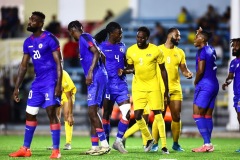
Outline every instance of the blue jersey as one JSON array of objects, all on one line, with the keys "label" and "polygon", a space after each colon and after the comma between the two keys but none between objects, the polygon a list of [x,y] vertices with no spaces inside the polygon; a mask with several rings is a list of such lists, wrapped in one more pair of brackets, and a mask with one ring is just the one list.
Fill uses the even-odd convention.
[{"label": "blue jersey", "polygon": [[234,95],[240,95],[240,66],[239,68],[240,63],[240,59],[236,58],[232,60],[230,64],[229,72],[234,74],[234,80],[233,85]]},{"label": "blue jersey", "polygon": [[33,64],[34,66],[34,70],[36,75],[35,80],[32,84],[41,85],[46,85],[46,81],[49,85],[51,85],[57,81],[57,65],[55,61],[52,53],[55,51],[60,50],[59,42],[56,37],[51,34],[50,32],[46,31],[44,31],[40,37],[35,37],[32,35],[29,37],[24,41],[23,50],[24,54],[28,54],[32,59]]},{"label": "blue jersey", "polygon": [[[98,45],[97,47],[96,42],[90,34],[86,33],[82,33],[79,39],[79,45],[80,57],[80,61],[84,71],[85,77],[87,76],[89,69],[92,63],[93,58],[93,54],[90,50],[89,48],[93,46],[96,46],[98,49]],[[93,74],[93,78],[95,77],[107,75],[106,70],[103,63],[102,64],[101,60],[100,58],[97,64],[94,69]]]},{"label": "blue jersey", "polygon": [[124,73],[122,76],[118,76],[118,69],[124,69],[125,61],[126,48],[125,44],[121,42],[116,44],[112,44],[107,41],[101,43],[99,47],[105,55],[106,57],[106,68],[108,76],[108,90],[111,94],[114,93],[120,93],[118,92],[126,89],[128,90],[127,85],[126,76]]},{"label": "blue jersey", "polygon": [[215,50],[210,46],[204,46],[203,48],[199,49],[196,55],[196,73],[198,69],[198,65],[199,61],[204,60],[205,62],[205,69],[203,75],[203,76],[196,86],[197,87],[201,87],[203,91],[204,90],[211,90],[219,87],[219,86],[216,74],[217,73],[216,58],[217,58]]}]

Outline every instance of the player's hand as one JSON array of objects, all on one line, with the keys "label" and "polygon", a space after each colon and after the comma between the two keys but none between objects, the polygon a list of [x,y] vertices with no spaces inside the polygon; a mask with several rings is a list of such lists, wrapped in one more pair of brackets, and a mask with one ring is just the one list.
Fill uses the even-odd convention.
[{"label": "player's hand", "polygon": [[62,92],[62,88],[61,85],[56,85],[55,90],[55,96],[57,97],[61,97]]},{"label": "player's hand", "polygon": [[170,104],[170,96],[168,92],[165,92],[164,95],[164,105],[166,106]]},{"label": "player's hand", "polygon": [[183,74],[187,79],[191,79],[193,77],[193,73],[191,72],[183,72]]},{"label": "player's hand", "polygon": [[227,85],[228,86],[225,82],[222,86],[222,89],[225,90],[226,90]]},{"label": "player's hand", "polygon": [[74,119],[72,114],[68,116],[68,123],[71,127],[74,123]]},{"label": "player's hand", "polygon": [[119,68],[121,69],[118,69],[118,76],[122,76],[123,72],[123,69]]},{"label": "player's hand", "polygon": [[92,78],[93,76],[92,72],[89,72],[86,78],[86,85],[91,85],[93,82]]},{"label": "player's hand", "polygon": [[19,102],[20,101],[19,94],[19,89],[14,89],[13,96],[13,100],[14,98],[15,102]]}]

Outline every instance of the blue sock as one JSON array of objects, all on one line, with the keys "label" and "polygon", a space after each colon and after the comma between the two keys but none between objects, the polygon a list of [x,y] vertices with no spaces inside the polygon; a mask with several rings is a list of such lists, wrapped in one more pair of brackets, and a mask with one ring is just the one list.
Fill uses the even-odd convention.
[{"label": "blue sock", "polygon": [[96,130],[99,140],[102,141],[106,140],[106,138],[104,130],[100,128],[96,128]]},{"label": "blue sock", "polygon": [[128,121],[121,119],[119,122],[118,127],[118,129],[117,138],[123,139],[122,138],[128,127],[129,121]]},{"label": "blue sock", "polygon": [[205,116],[205,120],[206,120],[207,127],[209,134],[210,138],[211,138],[213,127],[213,123],[212,116]]},{"label": "blue sock", "polygon": [[59,149],[60,142],[60,138],[61,124],[59,123],[57,124],[50,124],[50,126],[52,138],[53,149]]},{"label": "blue sock", "polygon": [[24,142],[23,146],[27,147],[25,148],[30,148],[30,147],[34,133],[35,130],[37,125],[37,121],[26,121],[25,132],[24,138]]},{"label": "blue sock", "polygon": [[110,127],[110,120],[102,119],[103,127],[106,137],[106,138],[109,144]]},{"label": "blue sock", "polygon": [[204,144],[210,143],[210,136],[207,128],[206,119],[203,117],[199,115],[193,115],[193,117],[200,133],[201,134],[204,141]]},{"label": "blue sock", "polygon": [[99,141],[97,133],[96,135],[91,135],[91,140],[92,146],[96,146],[94,147],[99,146],[98,139]]}]

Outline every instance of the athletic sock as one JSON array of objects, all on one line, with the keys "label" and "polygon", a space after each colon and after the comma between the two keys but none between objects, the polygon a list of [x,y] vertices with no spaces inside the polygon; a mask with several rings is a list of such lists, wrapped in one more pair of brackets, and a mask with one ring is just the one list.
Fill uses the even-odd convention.
[{"label": "athletic sock", "polygon": [[25,129],[24,142],[23,146],[27,148],[31,148],[30,147],[34,133],[35,130],[37,125],[37,121],[26,121]]},{"label": "athletic sock", "polygon": [[172,132],[173,142],[178,142],[181,131],[181,121],[177,122],[173,121],[171,123],[171,128]]},{"label": "athletic sock", "polygon": [[121,119],[118,124],[118,128],[117,139],[122,139],[122,138],[128,127],[129,121],[128,121]]},{"label": "athletic sock", "polygon": [[106,139],[105,133],[103,129],[99,128],[96,128],[96,131],[99,139],[101,143],[101,146],[105,147],[109,147],[109,145]]},{"label": "athletic sock", "polygon": [[71,144],[72,139],[73,125],[71,127],[68,122],[69,121],[64,121],[65,127],[66,141],[66,143]]},{"label": "athletic sock", "polygon": [[53,149],[59,149],[60,142],[60,138],[61,124],[59,123],[55,124],[50,124],[50,126],[52,138]]},{"label": "athletic sock", "polygon": [[193,115],[193,117],[200,133],[201,134],[204,141],[204,144],[212,143],[210,141],[210,138],[206,123],[206,119],[202,116],[198,115]]},{"label": "athletic sock", "polygon": [[110,120],[102,119],[103,128],[106,136],[107,142],[109,143],[110,129]]},{"label": "athletic sock", "polygon": [[166,147],[167,143],[166,142],[166,135],[165,126],[165,122],[163,118],[162,114],[158,114],[154,116],[154,121],[157,121],[154,123],[157,123],[157,125],[160,137],[161,143],[161,147],[164,148],[162,147]]}]

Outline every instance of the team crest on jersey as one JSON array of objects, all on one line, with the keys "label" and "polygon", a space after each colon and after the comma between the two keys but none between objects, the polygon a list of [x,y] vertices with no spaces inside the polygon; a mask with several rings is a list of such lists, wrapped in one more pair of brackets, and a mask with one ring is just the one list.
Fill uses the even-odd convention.
[{"label": "team crest on jersey", "polygon": [[38,46],[40,48],[44,47],[43,46],[41,42]]},{"label": "team crest on jersey", "polygon": [[149,53],[150,54],[146,54],[147,57],[151,57],[153,55]]},{"label": "team crest on jersey", "polygon": [[120,52],[124,52],[124,49],[122,48],[120,48]]},{"label": "team crest on jersey", "polygon": [[86,100],[92,100],[92,95],[90,94],[88,94],[88,99]]}]

